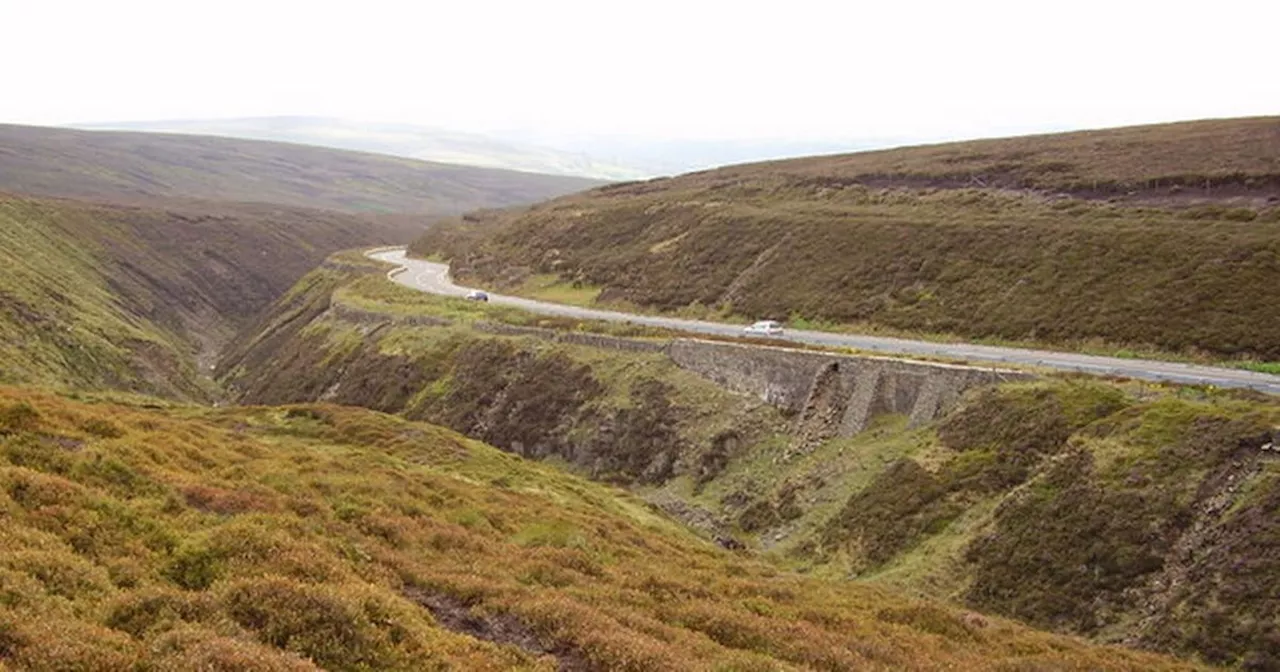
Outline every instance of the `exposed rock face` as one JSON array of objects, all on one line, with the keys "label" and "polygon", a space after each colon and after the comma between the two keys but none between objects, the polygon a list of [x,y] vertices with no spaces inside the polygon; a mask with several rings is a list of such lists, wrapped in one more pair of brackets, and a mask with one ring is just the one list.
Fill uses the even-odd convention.
[{"label": "exposed rock face", "polygon": [[797,418],[792,440],[787,456],[807,453],[825,441],[838,435],[842,427],[842,419],[846,414],[850,399],[850,393],[845,387],[839,371],[839,363],[833,362],[823,368],[815,378],[805,404]]}]

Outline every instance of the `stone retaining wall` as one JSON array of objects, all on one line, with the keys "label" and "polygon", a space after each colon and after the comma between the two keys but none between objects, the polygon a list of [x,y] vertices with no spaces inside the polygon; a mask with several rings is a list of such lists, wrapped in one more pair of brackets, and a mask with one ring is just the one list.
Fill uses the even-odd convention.
[{"label": "stone retaining wall", "polygon": [[[1016,371],[883,357],[851,355],[780,347],[742,344],[694,339],[650,340],[478,321],[472,328],[487,334],[538,338],[550,341],[618,351],[663,353],[678,366],[733,391],[750,395],[797,415],[792,450],[804,451],[834,436],[851,436],[865,429],[875,416],[887,413],[908,415],[910,427],[930,422],[953,406],[963,392],[973,387],[1032,377]],[[335,304],[331,309],[341,318],[364,323],[389,322],[422,326],[448,326],[451,321],[428,316],[391,316]]]},{"label": "stone retaining wall", "polygon": [[732,390],[757,396],[762,400],[797,414],[796,436],[808,445],[835,436],[850,436],[863,430],[874,416],[886,413],[909,414],[911,427],[927,423],[949,409],[964,391],[972,387],[1032,377],[1022,372],[882,357],[848,355],[775,347],[683,339],[672,342],[666,352],[677,365]]}]

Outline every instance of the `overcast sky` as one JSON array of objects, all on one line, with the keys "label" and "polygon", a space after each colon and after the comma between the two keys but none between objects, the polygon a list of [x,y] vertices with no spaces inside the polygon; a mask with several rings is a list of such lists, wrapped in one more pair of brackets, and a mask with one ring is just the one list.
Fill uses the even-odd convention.
[{"label": "overcast sky", "polygon": [[1280,113],[1280,2],[1034,2],[863,2],[646,0],[632,2],[539,0],[382,2],[114,0],[0,0],[1,121],[32,124],[277,115],[316,115],[484,130],[513,127],[687,138],[770,137],[802,138],[963,137],[1196,118]]}]

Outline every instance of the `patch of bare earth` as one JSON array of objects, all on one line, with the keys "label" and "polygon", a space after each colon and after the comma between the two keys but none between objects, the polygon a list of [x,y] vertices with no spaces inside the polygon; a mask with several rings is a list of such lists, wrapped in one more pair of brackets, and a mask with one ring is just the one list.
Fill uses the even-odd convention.
[{"label": "patch of bare earth", "polygon": [[430,611],[439,624],[452,631],[498,644],[513,645],[535,656],[550,656],[555,658],[558,670],[562,672],[592,672],[598,669],[580,654],[562,645],[546,642],[515,616],[508,614],[481,614],[473,610],[463,601],[455,597],[441,593],[431,593],[420,590],[412,589],[406,592],[407,597]]}]

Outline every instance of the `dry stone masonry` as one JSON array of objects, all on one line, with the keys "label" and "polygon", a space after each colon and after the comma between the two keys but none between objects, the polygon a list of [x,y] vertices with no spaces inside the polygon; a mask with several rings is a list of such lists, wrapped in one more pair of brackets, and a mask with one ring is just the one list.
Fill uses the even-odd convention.
[{"label": "dry stone masonry", "polygon": [[[780,347],[691,339],[664,340],[631,338],[480,321],[471,326],[478,331],[497,335],[539,338],[556,342],[622,351],[662,353],[676,365],[732,391],[753,395],[796,416],[791,453],[805,453],[830,438],[852,436],[864,430],[873,418],[882,414],[908,414],[910,427],[928,423],[950,408],[964,391],[973,387],[1033,377],[1018,371],[884,357],[853,355]],[[347,308],[343,317],[360,319],[362,311]],[[450,323],[436,317],[425,324]]]},{"label": "dry stone masonry", "polygon": [[865,429],[872,418],[883,413],[909,414],[911,427],[927,423],[951,407],[965,390],[973,387],[1032,377],[1022,372],[882,357],[849,355],[775,347],[682,339],[671,342],[665,351],[675,364],[734,391],[756,395],[765,402],[797,414],[796,440],[791,450],[803,452],[832,437],[851,436]]}]

